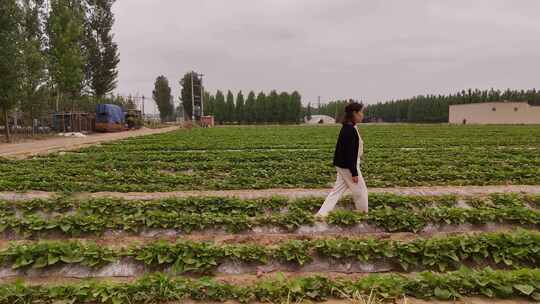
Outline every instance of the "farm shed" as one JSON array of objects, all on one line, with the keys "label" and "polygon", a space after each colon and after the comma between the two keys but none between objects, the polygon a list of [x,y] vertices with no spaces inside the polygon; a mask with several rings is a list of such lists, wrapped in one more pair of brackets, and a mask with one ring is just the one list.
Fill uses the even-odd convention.
[{"label": "farm shed", "polygon": [[490,102],[488,103],[480,103],[468,104],[450,105],[449,112],[449,123],[456,124],[540,124],[540,106],[532,106],[525,102]]},{"label": "farm shed", "polygon": [[93,132],[95,125],[95,115],[91,113],[83,112],[64,112],[60,113],[52,113],[52,129],[57,132]]},{"label": "farm shed", "polygon": [[308,120],[306,116],[305,121],[308,124],[332,124],[336,123],[334,118],[327,115],[312,115],[310,120]]}]

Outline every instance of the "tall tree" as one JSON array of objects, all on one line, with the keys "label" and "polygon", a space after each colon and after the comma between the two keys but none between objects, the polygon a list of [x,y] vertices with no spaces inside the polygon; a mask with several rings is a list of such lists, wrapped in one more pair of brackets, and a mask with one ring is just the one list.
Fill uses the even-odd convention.
[{"label": "tall tree", "polygon": [[266,121],[271,123],[278,122],[279,120],[280,108],[278,98],[278,94],[276,90],[272,90],[268,96],[267,95],[266,110],[267,116]]},{"label": "tall tree", "polygon": [[267,109],[266,102],[267,98],[265,94],[261,91],[257,96],[255,104],[255,108],[256,120],[254,120],[258,123],[263,123],[268,121],[266,107]]},{"label": "tall tree", "polygon": [[165,121],[171,117],[174,111],[174,107],[172,99],[171,90],[168,80],[165,76],[159,76],[156,80],[154,86],[153,94],[153,98],[157,105],[158,109],[160,113],[160,117],[162,121]]},{"label": "tall tree", "polygon": [[86,66],[86,75],[91,91],[97,99],[101,99],[115,89],[117,85],[119,57],[118,46],[113,40],[112,28],[114,24],[114,15],[111,8],[116,0],[86,0],[88,4],[88,11],[85,23],[85,48],[88,58]]},{"label": "tall tree", "polygon": [[215,105],[215,97],[210,94],[210,93],[205,91],[204,94],[203,105],[204,115],[214,115]]},{"label": "tall tree", "polygon": [[236,119],[238,122],[240,124],[244,122],[245,122],[245,105],[244,96],[242,92],[243,91],[239,91],[236,98]]},{"label": "tall tree", "polygon": [[183,78],[179,82],[181,86],[181,94],[180,99],[182,103],[186,117],[184,118],[191,120],[193,116],[193,102],[199,99],[201,94],[200,89],[201,79],[197,73],[190,72],[185,74]]},{"label": "tall tree", "polygon": [[81,0],[50,0],[50,13],[47,22],[48,45],[49,61],[49,70],[52,80],[60,99],[71,100],[71,105],[72,111],[75,107],[75,101],[80,95],[83,84],[86,59],[83,53],[84,25],[84,14]]},{"label": "tall tree", "polygon": [[[312,110],[311,103],[308,103],[306,114],[306,118],[309,122],[311,120],[312,116]],[[319,108],[320,110],[320,105]]]},{"label": "tall tree", "polygon": [[226,117],[226,108],[227,108],[224,95],[222,91],[218,90],[216,93],[215,100],[215,117],[216,121],[220,124],[224,124]]},{"label": "tall tree", "polygon": [[255,101],[256,97],[254,92],[250,91],[247,98],[244,109],[244,119],[245,119],[247,123],[254,123],[256,120],[255,105]]},{"label": "tall tree", "polygon": [[190,120],[192,119],[193,110],[192,103],[192,85],[191,87],[192,79],[192,75],[194,75],[190,72],[191,73],[186,73],[183,78],[179,81],[181,88],[181,96],[179,97],[183,107],[185,119]]},{"label": "tall tree", "polygon": [[292,110],[293,114],[292,113],[293,121],[291,122],[298,123],[302,121],[303,121],[302,112],[302,97],[298,91],[294,91],[291,95]]},{"label": "tall tree", "polygon": [[22,0],[22,7],[23,18],[22,29],[22,79],[21,83],[22,89],[22,94],[20,108],[23,112],[27,114],[33,126],[33,119],[44,113],[47,105],[45,96],[47,76],[46,67],[47,60],[44,51],[44,44],[45,40],[43,19],[44,13],[44,0]]},{"label": "tall tree", "polygon": [[291,122],[291,118],[290,116],[294,110],[292,106],[292,103],[290,99],[290,95],[286,92],[281,92],[278,97],[277,100],[277,107],[278,113],[276,122],[282,123]]},{"label": "tall tree", "polygon": [[226,105],[226,112],[225,121],[228,122],[233,122],[236,120],[235,109],[234,97],[233,93],[229,90],[227,94]]},{"label": "tall tree", "polygon": [[2,0],[0,3],[0,106],[4,115],[5,131],[6,141],[10,143],[11,139],[9,129],[9,112],[16,104],[21,92],[20,82],[22,78],[20,54],[23,48],[22,43],[21,22],[21,10],[18,4],[17,0]]}]

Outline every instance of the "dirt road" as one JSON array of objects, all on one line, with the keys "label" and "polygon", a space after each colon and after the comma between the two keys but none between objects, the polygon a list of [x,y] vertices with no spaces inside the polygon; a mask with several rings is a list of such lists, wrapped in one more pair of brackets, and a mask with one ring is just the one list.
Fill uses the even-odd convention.
[{"label": "dirt road", "polygon": [[143,128],[138,130],[110,133],[95,133],[83,138],[63,137],[57,137],[48,139],[17,143],[8,144],[4,143],[0,144],[0,157],[13,158],[19,159],[37,155],[47,154],[53,152],[75,150],[80,148],[105,142],[113,141],[138,136],[156,134],[173,131],[179,128],[176,126],[156,129]]}]

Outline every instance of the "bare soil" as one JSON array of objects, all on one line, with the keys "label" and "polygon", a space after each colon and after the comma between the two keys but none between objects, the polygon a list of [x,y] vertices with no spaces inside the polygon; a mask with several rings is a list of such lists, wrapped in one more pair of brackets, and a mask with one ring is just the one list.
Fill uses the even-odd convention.
[{"label": "bare soil", "polygon": [[[324,197],[329,193],[331,189],[297,189],[259,189],[237,190],[207,191],[185,191],[163,192],[126,192],[128,193],[118,192],[77,193],[73,195],[79,199],[98,198],[109,197],[130,200],[155,200],[174,197],[180,198],[185,197],[209,197],[213,196],[226,197],[236,197],[245,199],[262,198],[276,196],[280,196],[293,199],[307,197]],[[495,185],[491,186],[448,186],[414,187],[374,188],[367,189],[371,193],[390,193],[400,195],[409,195],[432,196],[448,195],[469,196],[483,196],[495,193],[522,193],[527,194],[540,195],[540,185]],[[52,192],[34,191],[20,192],[6,191],[0,193],[0,200],[25,200],[53,198],[56,194]]]},{"label": "bare soil", "polygon": [[161,128],[156,129],[144,128],[137,130],[109,133],[95,133],[83,138],[61,137],[53,137],[45,139],[33,140],[26,140],[22,142],[12,143],[0,143],[0,157],[21,159],[37,155],[42,155],[54,152],[75,150],[80,148],[105,142],[113,141],[137,136],[157,134],[173,131],[178,129],[177,125],[176,126]]},{"label": "bare soil", "polygon": [[[239,234],[221,235],[203,234],[199,234],[176,236],[149,237],[120,235],[114,236],[91,236],[78,238],[62,237],[58,238],[54,237],[40,237],[39,241],[73,241],[92,242],[102,246],[113,248],[121,248],[136,244],[142,245],[155,242],[159,240],[167,241],[173,243],[177,241],[184,240],[199,242],[212,242],[219,245],[240,244],[254,244],[264,246],[276,245],[291,240],[321,240],[341,237],[345,237],[357,239],[382,239],[396,241],[410,241],[420,238],[426,238],[443,237],[467,234],[472,235],[481,233],[477,231],[469,231],[465,232],[444,232],[425,234],[416,234],[411,232],[383,233],[368,233],[360,235],[356,235],[328,234],[324,235],[318,234],[296,234],[292,233],[280,234],[245,235]],[[38,240],[9,240],[0,238],[0,250],[5,248],[14,243],[21,243],[34,242]]]},{"label": "bare soil", "polygon": [[[22,240],[11,240],[0,237],[0,250],[7,248],[10,244],[17,243],[26,243],[38,241],[70,241],[93,242],[99,245],[112,248],[124,248],[136,244],[143,245],[161,240],[173,243],[182,240],[186,240],[200,242],[212,242],[219,245],[238,244],[255,244],[265,246],[277,245],[290,240],[321,240],[342,237],[357,239],[372,239],[398,241],[411,241],[421,238],[432,238],[447,237],[467,234],[468,235],[473,235],[482,233],[482,231],[461,231],[458,232],[414,233],[410,232],[384,233],[368,233],[359,235],[327,234],[297,234],[293,233],[279,234],[264,234],[252,235],[234,234],[224,235],[196,234],[176,236],[162,236],[156,237],[130,236],[125,234],[81,237],[79,238],[47,236],[40,236],[39,239],[33,240],[28,239]],[[497,232],[504,232],[511,231],[511,229],[503,228]]]},{"label": "bare soil", "polygon": [[[109,192],[83,193],[77,194],[81,198],[87,197],[91,198],[110,197],[137,200],[151,200],[172,197],[209,196],[224,196],[244,198],[247,199],[280,196],[291,198],[314,197],[325,197],[330,191],[330,189],[300,189],[273,189],[251,190],[234,190],[212,191],[186,191],[146,193],[142,192],[131,192],[127,193]],[[422,187],[368,188],[369,193],[391,193],[401,195],[416,195],[433,196],[446,195],[475,196],[488,195],[494,193],[517,193],[540,194],[540,185],[498,185],[494,186],[444,186]]]}]

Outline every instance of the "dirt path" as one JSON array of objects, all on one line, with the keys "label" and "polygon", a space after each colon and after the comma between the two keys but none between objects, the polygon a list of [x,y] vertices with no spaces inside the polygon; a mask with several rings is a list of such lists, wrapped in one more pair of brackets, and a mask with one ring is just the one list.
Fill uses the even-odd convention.
[{"label": "dirt path", "polygon": [[[171,197],[190,197],[195,196],[210,197],[212,196],[235,197],[246,199],[260,198],[276,196],[288,197],[292,199],[306,197],[324,197],[329,193],[330,189],[264,189],[260,190],[234,190],[212,191],[191,191],[157,192],[150,193],[142,192],[130,192],[126,193],[114,192],[78,193],[74,194],[75,197],[80,199],[91,198],[101,198],[105,197],[116,198],[120,198],[130,200],[154,200]],[[399,195],[414,195],[435,196],[442,195],[477,196],[488,195],[494,193],[523,193],[536,195],[540,195],[540,185],[499,185],[497,186],[445,186],[421,187],[370,188],[369,193],[391,193]],[[20,200],[45,199],[54,197],[55,193],[39,191],[19,192],[5,191],[7,192],[0,192],[0,200]]]},{"label": "dirt path", "polygon": [[156,134],[168,132],[178,129],[178,127],[176,126],[155,129],[144,128],[142,129],[129,131],[110,133],[95,133],[83,138],[55,137],[54,138],[17,143],[9,144],[4,143],[0,144],[0,157],[4,157],[20,159],[36,155],[47,154],[53,152],[75,150],[80,148],[105,142],[113,141],[138,136]]},{"label": "dirt path", "polygon": [[[77,194],[79,198],[89,197],[93,198],[108,197],[112,197],[137,200],[148,200],[159,199],[169,197],[211,196],[232,196],[247,199],[277,196],[287,197],[292,199],[306,197],[325,197],[330,191],[330,189],[264,189],[262,190],[235,190],[213,191],[187,191],[147,193],[137,192],[126,193],[110,192],[84,193]],[[494,193],[517,192],[533,194],[540,194],[540,185],[529,186],[523,185],[505,185],[503,186],[457,186],[423,187],[416,187],[408,188],[404,187],[388,188],[370,188],[369,193],[391,193],[401,195],[444,195],[453,194],[466,196],[471,195],[486,195]]]}]

